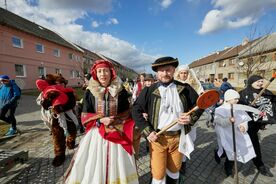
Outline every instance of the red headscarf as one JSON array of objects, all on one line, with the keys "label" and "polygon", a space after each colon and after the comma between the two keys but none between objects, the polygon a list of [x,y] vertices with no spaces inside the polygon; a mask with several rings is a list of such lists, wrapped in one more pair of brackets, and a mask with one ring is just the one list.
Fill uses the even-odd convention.
[{"label": "red headscarf", "polygon": [[111,72],[111,81],[115,79],[116,77],[116,72],[112,63],[106,60],[97,60],[93,66],[90,71],[90,73],[93,79],[98,81],[97,74],[96,70],[99,68],[109,68]]}]

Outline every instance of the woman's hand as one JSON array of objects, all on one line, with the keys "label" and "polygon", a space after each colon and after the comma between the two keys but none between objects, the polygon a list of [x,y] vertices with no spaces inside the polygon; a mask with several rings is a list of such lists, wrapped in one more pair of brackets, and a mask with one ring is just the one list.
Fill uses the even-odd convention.
[{"label": "woman's hand", "polygon": [[190,123],[191,119],[190,115],[186,115],[186,113],[182,113],[178,119],[178,123],[184,125],[188,125]]},{"label": "woman's hand", "polygon": [[111,117],[104,117],[100,119],[100,122],[105,125],[107,126],[111,124],[115,121],[115,117],[113,116],[109,116]]}]

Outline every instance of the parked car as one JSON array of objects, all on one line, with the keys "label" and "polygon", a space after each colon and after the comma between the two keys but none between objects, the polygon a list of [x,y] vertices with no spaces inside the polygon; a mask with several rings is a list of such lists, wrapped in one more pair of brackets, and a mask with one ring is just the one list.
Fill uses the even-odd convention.
[{"label": "parked car", "polygon": [[217,90],[219,89],[215,87],[213,83],[207,82],[205,83],[201,82],[201,84],[204,90],[217,89]]}]

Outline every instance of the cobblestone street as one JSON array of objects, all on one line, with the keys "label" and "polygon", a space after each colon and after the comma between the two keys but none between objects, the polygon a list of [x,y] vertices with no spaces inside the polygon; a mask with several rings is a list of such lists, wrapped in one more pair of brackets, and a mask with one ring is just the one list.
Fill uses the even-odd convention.
[{"label": "cobblestone street", "polygon": [[[67,156],[65,162],[61,167],[54,168],[51,164],[54,155],[52,142],[49,132],[40,119],[40,107],[35,104],[35,97],[29,96],[23,96],[16,114],[17,114],[18,127],[22,134],[13,138],[6,140],[0,142],[0,150],[23,151],[28,151],[29,155],[28,161],[23,164],[17,164],[5,173],[1,173],[0,184],[11,183],[31,183],[35,184],[46,183],[62,183],[65,172],[75,151],[66,151]],[[224,160],[218,165],[214,159],[214,150],[216,147],[216,136],[214,130],[206,127],[205,122],[206,115],[204,114],[198,123],[197,134],[197,138],[195,144],[195,149],[191,156],[191,160],[187,161],[187,168],[185,176],[185,184],[210,183],[210,184],[229,183],[234,183],[234,178],[228,177],[224,174],[223,164]],[[259,174],[251,161],[244,165],[238,163],[239,177],[240,183],[251,184],[269,184],[276,183],[276,168],[275,164],[276,158],[276,132],[275,125],[272,126],[268,125],[267,130],[260,132],[260,138],[262,147],[263,159],[265,163],[270,169],[274,176],[273,178],[266,177]],[[140,153],[137,162],[140,183],[146,184],[150,182],[149,154],[147,153],[145,141],[146,140],[142,139]],[[78,143],[82,137],[79,135]]]}]

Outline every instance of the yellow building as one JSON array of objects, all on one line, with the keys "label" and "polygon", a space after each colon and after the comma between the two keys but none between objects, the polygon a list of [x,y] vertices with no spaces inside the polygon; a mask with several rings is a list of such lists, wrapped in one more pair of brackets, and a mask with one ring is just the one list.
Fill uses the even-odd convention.
[{"label": "yellow building", "polygon": [[[205,57],[199,59],[193,62],[188,67],[193,68],[196,73],[198,78],[202,81],[209,79],[213,82],[216,77],[219,81],[226,77],[233,86],[237,88],[244,88],[244,81],[248,79],[249,76],[253,74],[257,74],[262,76],[268,80],[271,78],[273,68],[276,69],[276,33],[272,33],[272,34],[264,36],[260,38],[250,41],[246,39],[239,45],[228,48],[226,48],[223,50],[215,52]],[[276,79],[269,87],[270,90],[276,91]]]}]

